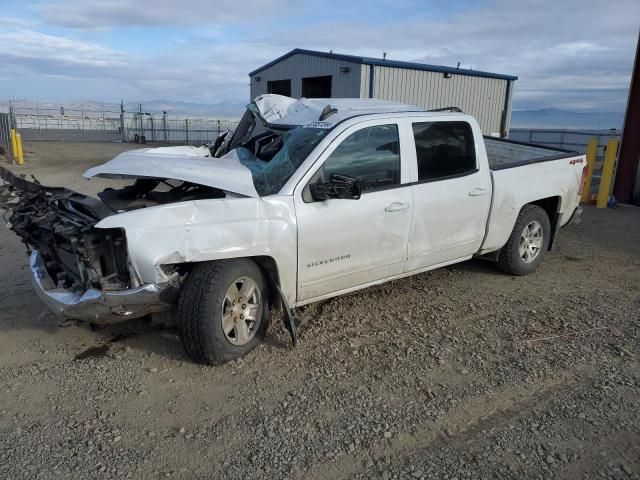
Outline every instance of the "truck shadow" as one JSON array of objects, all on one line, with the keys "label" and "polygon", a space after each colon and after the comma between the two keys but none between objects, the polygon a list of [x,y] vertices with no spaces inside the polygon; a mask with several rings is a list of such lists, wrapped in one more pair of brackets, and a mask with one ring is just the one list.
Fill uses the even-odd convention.
[{"label": "truck shadow", "polygon": [[[184,352],[177,329],[173,327],[159,325],[146,318],[130,320],[111,325],[96,327],[87,323],[70,321],[62,322],[44,307],[29,289],[28,281],[17,282],[25,288],[19,288],[20,301],[0,314],[0,332],[8,333],[23,330],[43,331],[49,339],[48,344],[61,342],[66,343],[69,359],[83,360],[102,355],[116,356],[125,354],[129,349],[148,355],[153,355],[180,362],[191,362]],[[290,350],[291,340],[283,325],[282,312],[278,309],[273,312],[269,329],[263,344],[278,350]],[[500,276],[504,275],[489,261],[474,259],[444,268],[449,271],[468,272],[481,275]],[[338,300],[330,299],[310,306],[299,309],[296,313],[312,324],[323,315],[324,306]],[[358,291],[348,295],[384,295],[384,286],[377,286]],[[411,284],[412,278],[403,278],[394,282]],[[302,336],[306,334],[307,326],[302,326]],[[419,275],[430,276],[438,270]],[[42,335],[34,332],[34,338]],[[20,278],[27,273],[20,272]],[[437,281],[437,273],[433,281]]]},{"label": "truck shadow", "polygon": [[156,325],[147,318],[135,319],[112,325],[96,327],[82,323],[74,327],[90,330],[96,340],[96,345],[89,347],[90,349],[96,346],[105,345],[110,346],[110,353],[125,352],[130,349],[140,351],[148,355],[156,355],[177,361],[190,361],[184,352],[177,329],[171,326]]},{"label": "truck shadow", "polygon": [[506,273],[501,272],[493,262],[487,260],[474,258],[470,260],[448,266],[447,268],[453,271],[467,272],[493,276],[504,276]]}]

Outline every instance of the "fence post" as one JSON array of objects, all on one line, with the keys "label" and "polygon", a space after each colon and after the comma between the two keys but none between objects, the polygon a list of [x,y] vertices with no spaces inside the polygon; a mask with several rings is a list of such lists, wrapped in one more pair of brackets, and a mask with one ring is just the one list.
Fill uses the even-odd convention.
[{"label": "fence post", "polygon": [[596,204],[597,208],[606,208],[612,187],[612,182],[619,141],[615,139],[609,139],[606,147],[600,182],[599,190]]},{"label": "fence post", "polygon": [[163,138],[165,143],[166,143],[168,139],[167,132],[167,113],[165,110],[163,113]]},{"label": "fence post", "polygon": [[596,158],[598,146],[598,141],[597,137],[591,137],[588,142],[586,153],[587,169],[587,173],[585,181],[581,195],[581,200],[583,204],[589,202],[591,192],[592,178],[595,165]]},{"label": "fence post", "polygon": [[121,109],[120,116],[120,124],[121,136],[121,140],[124,144],[126,141],[125,126],[124,113],[124,109],[123,100],[121,100],[120,109]]},{"label": "fence post", "polygon": [[142,113],[142,108],[140,103],[139,105],[139,109],[137,113],[139,126],[139,135],[141,138],[144,134],[144,131]]},{"label": "fence post", "polygon": [[186,142],[188,145],[189,141],[189,124],[188,119],[185,119],[185,130]]},{"label": "fence post", "polygon": [[17,153],[16,162],[18,165],[22,165],[24,163],[23,148],[21,134],[16,132],[15,136],[15,140],[17,148]]},{"label": "fence post", "polygon": [[0,145],[6,150],[5,152],[8,158],[13,162],[14,158],[13,153],[13,141],[11,133],[11,126],[9,114],[0,112]]},{"label": "fence post", "polygon": [[10,132],[12,152],[14,160],[17,159],[18,155],[17,138],[17,136],[15,128],[11,128]]}]

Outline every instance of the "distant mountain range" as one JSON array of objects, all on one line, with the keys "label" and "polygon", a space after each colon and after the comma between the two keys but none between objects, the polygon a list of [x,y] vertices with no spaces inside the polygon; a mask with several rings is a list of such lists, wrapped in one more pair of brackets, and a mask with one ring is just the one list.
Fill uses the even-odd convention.
[{"label": "distant mountain range", "polygon": [[[624,120],[624,114],[616,112],[575,112],[551,108],[538,110],[516,110],[512,112],[511,127],[516,128],[554,128],[577,129],[602,129],[621,128]],[[171,116],[227,116],[240,117],[244,111],[246,103],[234,102],[223,102],[212,104],[163,100],[151,100],[142,102],[128,101],[124,103],[125,111],[130,112],[138,111],[140,104],[143,112],[158,113],[165,111]],[[59,114],[61,105],[67,114],[92,111],[97,112],[105,111],[120,112],[120,104],[94,101],[52,102],[21,100],[14,100],[13,103],[19,113],[40,113]]]},{"label": "distant mountain range", "polygon": [[203,104],[191,102],[155,100],[150,101],[138,102],[125,102],[125,111],[137,111],[141,103],[143,112],[158,112],[165,111],[169,114],[174,115],[199,115],[208,116],[221,114],[239,116],[243,113],[248,102],[244,103],[230,102],[221,102],[213,104]]},{"label": "distant mountain range", "polygon": [[624,114],[615,112],[574,112],[557,109],[544,109],[540,110],[528,110],[512,111],[511,128],[554,128],[577,129],[609,129],[614,128],[621,129],[624,121]]}]

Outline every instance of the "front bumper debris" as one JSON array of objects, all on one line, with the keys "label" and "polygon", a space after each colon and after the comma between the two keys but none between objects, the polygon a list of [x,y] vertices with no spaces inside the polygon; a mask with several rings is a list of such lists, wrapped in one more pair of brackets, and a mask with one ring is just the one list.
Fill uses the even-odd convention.
[{"label": "front bumper debris", "polygon": [[38,251],[33,251],[30,257],[30,266],[32,273],[33,286],[36,293],[49,309],[61,318],[87,321],[98,324],[110,324],[172,309],[177,298],[178,292],[178,287],[170,283],[160,285],[152,284],[147,284],[134,288],[124,290],[108,291],[93,289],[89,289],[80,294],[67,289],[57,288],[47,271],[42,257]]}]

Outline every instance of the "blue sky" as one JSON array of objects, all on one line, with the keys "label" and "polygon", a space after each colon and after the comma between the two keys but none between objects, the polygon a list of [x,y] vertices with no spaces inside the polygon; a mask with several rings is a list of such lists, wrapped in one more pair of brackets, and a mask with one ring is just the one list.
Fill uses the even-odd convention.
[{"label": "blue sky", "polygon": [[440,0],[400,1],[305,2],[290,0],[52,0],[46,1],[0,0],[0,99],[79,100],[120,101],[168,100],[207,103],[248,101],[248,72],[291,49],[303,48],[380,57],[384,50],[391,59],[455,66],[459,60],[464,67],[517,75],[514,108],[519,109],[558,108],[577,111],[624,111],[636,40],[640,26],[640,0],[466,0],[448,3]]}]

